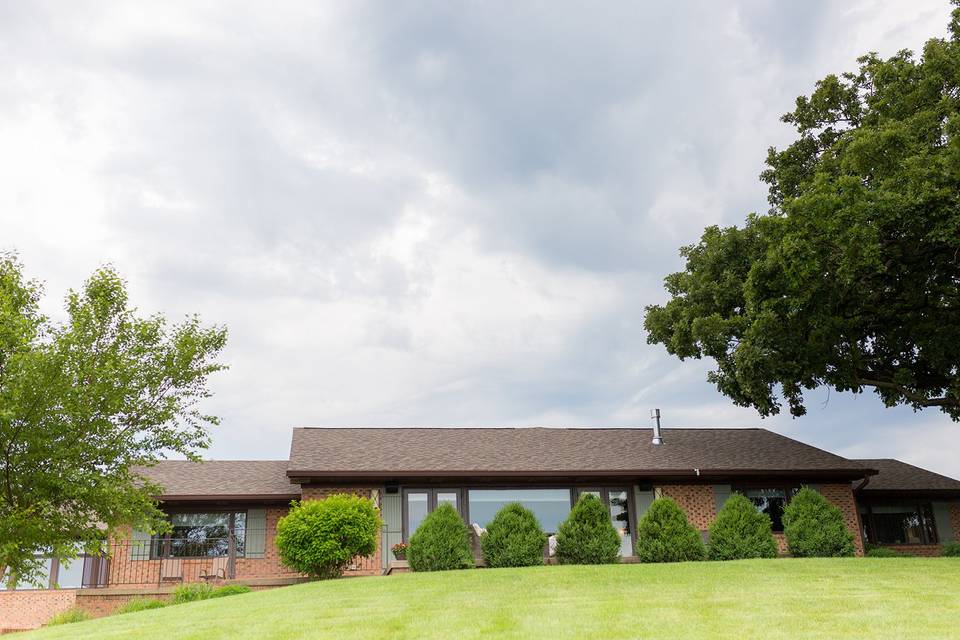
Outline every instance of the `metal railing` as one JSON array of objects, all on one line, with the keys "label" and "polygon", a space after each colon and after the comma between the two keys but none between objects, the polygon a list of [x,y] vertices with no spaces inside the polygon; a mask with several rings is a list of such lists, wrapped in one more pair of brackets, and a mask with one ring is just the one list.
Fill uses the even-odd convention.
[{"label": "metal railing", "polygon": [[[103,556],[88,558],[97,565],[91,567],[91,579],[83,587],[104,587],[123,586],[132,587],[173,586],[181,583],[237,579],[246,575],[259,577],[298,576],[296,572],[281,565],[272,552],[268,561],[276,568],[273,572],[249,564],[267,558],[268,545],[272,545],[272,536],[267,536],[267,530],[247,530],[244,535],[202,539],[192,538],[154,537],[150,539],[114,539],[108,542]],[[382,569],[379,557],[357,557],[346,569],[346,574],[379,574]]]}]

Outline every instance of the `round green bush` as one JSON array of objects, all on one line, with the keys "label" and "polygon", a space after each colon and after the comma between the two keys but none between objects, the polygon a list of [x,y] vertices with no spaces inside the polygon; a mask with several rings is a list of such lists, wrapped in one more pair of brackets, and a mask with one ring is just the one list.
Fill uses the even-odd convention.
[{"label": "round green bush", "polygon": [[703,560],[706,553],[700,532],[690,524],[685,514],[673,499],[664,497],[654,500],[647,512],[638,524],[635,552],[641,562],[678,562]]},{"label": "round green bush", "polygon": [[865,552],[865,556],[873,558],[901,558],[906,557],[904,554],[892,549],[885,547],[875,546],[868,548]]},{"label": "round green bush", "polygon": [[468,537],[468,530],[459,513],[449,504],[442,504],[425,517],[410,539],[407,557],[410,568],[414,571],[438,571],[470,568],[474,566],[474,557]]},{"label": "round green bush", "polygon": [[960,542],[952,542],[944,545],[941,551],[941,555],[944,557],[960,557]]},{"label": "round green bush", "polygon": [[544,549],[547,538],[533,512],[518,503],[510,503],[501,508],[490,523],[481,538],[481,548],[484,559],[488,567],[516,567],[542,565],[544,561]]},{"label": "round green bush", "polygon": [[281,561],[288,567],[315,578],[326,579],[339,577],[355,557],[375,554],[381,522],[377,508],[371,500],[354,495],[334,494],[322,500],[309,500],[295,503],[288,514],[278,521],[276,543]]},{"label": "round green bush", "polygon": [[771,531],[771,520],[767,514],[759,512],[753,503],[742,494],[734,494],[725,502],[716,519],[710,526],[710,542],[707,556],[712,560],[730,560],[754,558],[775,558],[779,550]]},{"label": "round green bush", "polygon": [[561,564],[607,564],[617,562],[620,549],[620,537],[611,522],[607,508],[599,498],[592,494],[583,493],[580,497],[566,520],[559,526],[556,536],[556,557]]},{"label": "round green bush", "polygon": [[854,552],[854,535],[847,529],[840,509],[833,505],[817,491],[807,487],[802,487],[785,507],[783,517],[785,535],[790,553],[796,557],[835,557],[852,556]]}]

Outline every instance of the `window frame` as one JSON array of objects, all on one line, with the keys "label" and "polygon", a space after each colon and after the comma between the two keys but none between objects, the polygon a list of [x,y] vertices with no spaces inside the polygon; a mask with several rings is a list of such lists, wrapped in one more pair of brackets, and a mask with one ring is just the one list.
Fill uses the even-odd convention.
[{"label": "window frame", "polygon": [[[932,501],[917,499],[891,499],[871,501],[860,505],[860,509],[865,509],[865,513],[858,508],[858,514],[863,528],[865,543],[884,546],[926,546],[939,544],[940,533],[937,526],[936,515],[933,509]],[[912,507],[920,519],[920,529],[922,541],[918,542],[878,542],[875,516],[872,509],[879,506],[888,507]],[[928,522],[924,506],[930,514],[930,518]],[[929,535],[932,531],[932,539]]]},{"label": "window frame", "polygon": [[401,514],[402,524],[401,533],[403,541],[408,542],[411,534],[408,530],[408,499],[407,497],[409,493],[423,493],[427,494],[427,516],[437,508],[437,493],[455,493],[457,497],[457,512],[466,522],[466,509],[465,498],[467,490],[462,487],[423,487],[413,486],[402,488],[401,495]]}]

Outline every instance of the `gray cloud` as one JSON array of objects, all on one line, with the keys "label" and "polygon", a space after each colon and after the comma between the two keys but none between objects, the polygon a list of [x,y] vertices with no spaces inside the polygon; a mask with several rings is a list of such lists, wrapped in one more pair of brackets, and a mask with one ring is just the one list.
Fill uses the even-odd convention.
[{"label": "gray cloud", "polygon": [[[851,68],[857,55],[871,49],[886,54],[944,32],[949,4],[936,0],[908,7],[895,2],[775,4],[754,0],[732,3],[687,2],[651,6],[584,3],[379,3],[235,5],[0,2],[0,247],[19,249],[32,274],[47,280],[52,314],[62,293],[107,261],[130,277],[133,298],[142,309],[177,315],[194,311],[230,327],[229,372],[219,378],[210,408],[225,418],[211,453],[217,456],[283,456],[293,424],[647,424],[647,409],[659,405],[671,425],[742,425],[762,423],[754,412],[734,407],[703,380],[710,363],[678,362],[644,341],[643,307],[663,300],[662,276],[682,266],[676,248],[696,240],[706,224],[737,224],[749,211],[766,209],[765,189],[757,180],[767,145],[790,141],[791,131],[777,119],[822,74]],[[806,418],[776,417],[763,425],[849,455],[896,455],[959,476],[960,464],[949,454],[955,427],[937,414],[884,409],[876,399],[814,392]]]}]

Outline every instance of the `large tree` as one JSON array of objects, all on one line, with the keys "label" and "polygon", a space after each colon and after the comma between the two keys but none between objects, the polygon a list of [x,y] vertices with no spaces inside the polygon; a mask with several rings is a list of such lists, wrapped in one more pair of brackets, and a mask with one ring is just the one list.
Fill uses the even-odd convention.
[{"label": "large tree", "polygon": [[225,328],[203,327],[195,316],[170,326],[161,315],[141,318],[129,307],[125,284],[113,269],[102,269],[93,274],[80,292],[70,291],[66,299],[66,321],[54,322],[39,312],[40,286],[24,277],[22,265],[14,255],[0,253],[0,580],[37,582],[40,567],[36,555],[54,556],[68,560],[83,552],[97,553],[110,530],[128,525],[157,530],[165,525],[152,497],[158,489],[138,475],[135,467],[154,464],[159,458],[174,452],[195,458],[198,451],[208,445],[207,427],[219,421],[201,412],[197,402],[209,396],[207,377],[224,367],[215,360],[227,340]]},{"label": "large tree", "polygon": [[763,416],[777,414],[783,397],[795,417],[804,414],[803,391],[826,385],[840,391],[874,390],[887,406],[936,407],[960,421],[960,72],[960,9],[954,9],[948,39],[929,39],[918,62],[908,50],[883,60],[873,53],[860,58],[858,72],[824,77],[809,97],[801,96],[783,120],[797,127],[798,139],[783,150],[770,148],[762,178],[769,186],[770,212],[750,215],[742,228],[707,227],[699,243],[681,249],[687,267],[664,280],[671,299],[664,305],[648,306],[645,323],[649,342],[662,344],[680,359],[710,357],[718,364],[707,378],[738,405],[755,407]]}]

